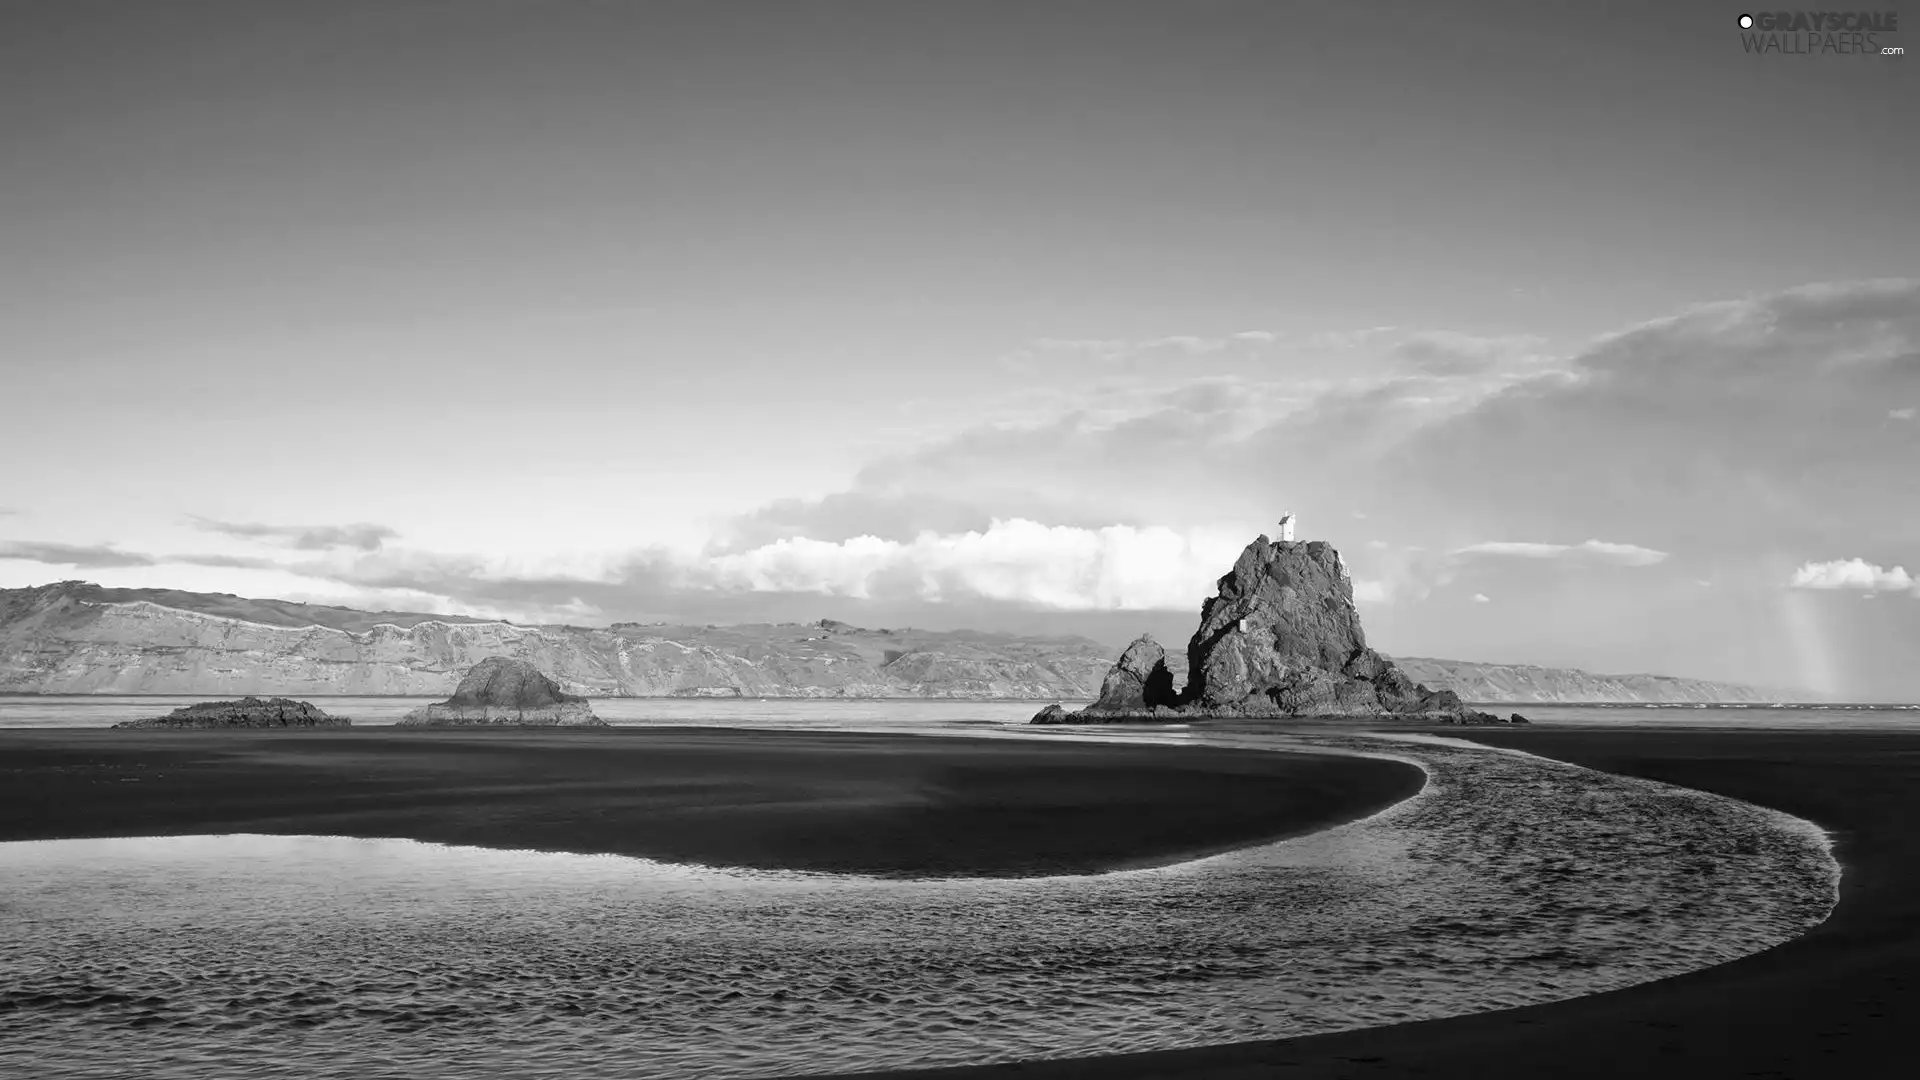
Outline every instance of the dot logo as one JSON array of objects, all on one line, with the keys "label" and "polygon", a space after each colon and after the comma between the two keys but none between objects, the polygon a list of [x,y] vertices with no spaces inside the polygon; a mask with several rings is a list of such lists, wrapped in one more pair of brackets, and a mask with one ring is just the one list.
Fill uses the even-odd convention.
[{"label": "dot logo", "polygon": [[1754,24],[1754,17],[1748,14],[1743,14],[1738,17],[1738,25],[1743,29],[1750,29]]}]

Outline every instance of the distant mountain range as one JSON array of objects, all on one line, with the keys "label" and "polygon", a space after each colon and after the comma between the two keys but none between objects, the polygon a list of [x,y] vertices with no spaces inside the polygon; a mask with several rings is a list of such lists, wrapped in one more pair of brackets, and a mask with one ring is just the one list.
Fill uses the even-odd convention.
[{"label": "distant mountain range", "polygon": [[1432,687],[1451,689],[1468,702],[1694,703],[1715,702],[1749,703],[1818,701],[1818,696],[1802,690],[1768,688],[1652,674],[1597,674],[1578,669],[1481,663],[1417,657],[1394,657],[1395,663],[1414,680]]},{"label": "distant mountain range", "polygon": [[[170,590],[114,589],[73,581],[0,592],[0,691],[77,694],[286,695],[446,695],[470,666],[491,655],[521,658],[550,673],[570,692],[601,696],[990,698],[1071,701],[1092,699],[1119,649],[1089,639],[906,629],[864,629],[837,622],[716,626],[623,623],[604,628],[520,624],[461,616],[383,612]],[[1477,702],[1764,702],[1805,699],[1806,694],[1654,675],[1597,675],[1578,670],[1398,657],[1394,660],[1415,680]]]}]

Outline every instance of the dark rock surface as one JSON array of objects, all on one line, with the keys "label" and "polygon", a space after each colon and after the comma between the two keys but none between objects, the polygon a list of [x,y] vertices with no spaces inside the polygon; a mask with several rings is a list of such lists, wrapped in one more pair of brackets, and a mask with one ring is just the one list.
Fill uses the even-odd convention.
[{"label": "dark rock surface", "polygon": [[1079,714],[1067,711],[1062,704],[1055,703],[1042,708],[1030,721],[1031,724],[1059,724],[1076,722],[1074,718]]},{"label": "dark rock surface", "polygon": [[1146,636],[1132,643],[1106,678],[1099,701],[1076,714],[1050,708],[1034,718],[1035,723],[1158,721],[1220,717],[1407,717],[1451,723],[1508,723],[1495,716],[1468,709],[1454,692],[1420,686],[1367,644],[1353,600],[1351,582],[1338,552],[1326,542],[1271,541],[1262,535],[1246,548],[1202,608],[1200,625],[1188,645],[1188,686],[1174,696],[1161,648]]},{"label": "dark rock surface", "polygon": [[1165,650],[1149,635],[1144,634],[1126,648],[1113,668],[1104,679],[1099,697],[1091,708],[1108,711],[1139,711],[1178,704],[1172,676],[1165,662]]},{"label": "dark rock surface", "polygon": [[503,657],[491,657],[475,665],[462,680],[453,695],[445,701],[410,711],[397,723],[408,726],[521,725],[530,726],[609,726],[593,714],[586,698],[563,692],[556,682],[525,661]]},{"label": "dark rock surface", "polygon": [[238,700],[203,702],[177,709],[165,716],[118,723],[112,727],[124,729],[192,729],[310,727],[345,727],[352,723],[347,718],[332,716],[310,703],[277,697],[265,700],[250,696]]}]

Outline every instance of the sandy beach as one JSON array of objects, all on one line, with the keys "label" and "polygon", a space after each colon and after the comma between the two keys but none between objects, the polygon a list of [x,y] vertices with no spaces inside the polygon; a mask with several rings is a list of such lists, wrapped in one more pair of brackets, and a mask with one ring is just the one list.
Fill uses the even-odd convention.
[{"label": "sandy beach", "polygon": [[[328,833],[618,854],[717,864],[908,875],[1026,875],[1163,862],[1309,831],[1366,814],[1418,790],[1418,770],[1375,761],[1219,750],[836,733],[671,729],[558,732],[410,732],[365,729],[334,732],[133,732],[20,730],[0,733],[0,840],[219,832]],[[1920,1002],[1920,734],[1761,731],[1538,728],[1448,733],[1772,806],[1828,827],[1846,871],[1834,916],[1807,936],[1751,958],[1639,987],[1535,1007],[1295,1039],[1131,1055],[866,1075],[940,1078],[1335,1077],[1869,1077],[1901,1075],[1902,1021]]]},{"label": "sandy beach", "polygon": [[1909,1019],[1920,1009],[1920,735],[1909,733],[1536,729],[1453,733],[1603,770],[1654,779],[1770,806],[1816,822],[1832,832],[1844,871],[1839,905],[1829,920],[1802,938],[1744,960],[1625,990],[1540,1006],[1310,1037],[1148,1054],[885,1074],[947,1080],[1183,1077],[1318,1080],[1418,1077],[1434,1080],[1497,1077],[1787,1078],[1813,1080],[1911,1075]]},{"label": "sandy beach", "polygon": [[701,864],[907,876],[1025,876],[1166,863],[1309,832],[1371,813],[1418,792],[1424,776],[1413,766],[1365,759],[1236,751],[868,734],[689,729],[431,731],[363,728],[326,731],[0,730],[0,840],[238,832],[395,837],[454,844],[632,856]]}]

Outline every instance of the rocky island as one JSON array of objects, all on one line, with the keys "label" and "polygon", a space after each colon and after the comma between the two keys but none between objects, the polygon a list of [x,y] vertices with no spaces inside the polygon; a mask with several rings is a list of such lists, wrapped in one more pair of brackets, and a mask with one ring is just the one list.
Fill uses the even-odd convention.
[{"label": "rocky island", "polygon": [[492,657],[478,663],[464,676],[453,695],[445,701],[410,711],[397,724],[404,726],[611,726],[593,713],[585,697],[563,692],[555,681],[525,661],[503,657]]},{"label": "rocky island", "polygon": [[168,715],[113,724],[116,729],[193,729],[346,727],[352,722],[348,719],[331,715],[307,702],[278,697],[265,699],[249,696],[238,700],[203,702],[177,709]]},{"label": "rocky island", "polygon": [[1086,708],[1072,713],[1055,704],[1033,717],[1035,724],[1142,722],[1172,722],[1203,718],[1362,717],[1394,716],[1464,724],[1526,722],[1516,715],[1510,721],[1466,707],[1455,692],[1420,686],[1367,644],[1353,600],[1351,581],[1339,553],[1325,541],[1271,540],[1263,534],[1246,548],[1202,608],[1200,625],[1189,642],[1187,685],[1176,692],[1163,648],[1146,634],[1129,645],[1103,682],[1099,698]]}]

